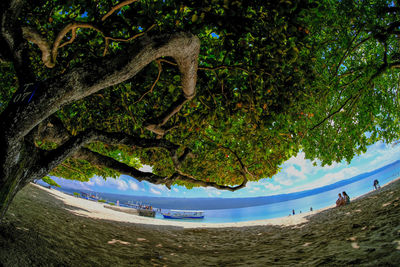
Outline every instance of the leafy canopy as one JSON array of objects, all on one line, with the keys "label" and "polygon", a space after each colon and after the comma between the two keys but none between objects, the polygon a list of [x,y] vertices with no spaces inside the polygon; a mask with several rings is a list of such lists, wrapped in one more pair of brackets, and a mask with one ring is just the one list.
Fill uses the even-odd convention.
[{"label": "leafy canopy", "polygon": [[[72,21],[101,24],[102,33],[93,29],[77,28],[75,40],[69,31],[63,42],[74,41],[59,49],[55,67],[50,69],[43,65],[40,49],[31,43],[31,66],[39,80],[49,79],[79,65],[83,59],[96,59],[106,54],[117,54],[131,43],[108,39],[103,35],[124,39],[143,33],[154,36],[169,32],[186,31],[198,36],[201,42],[196,97],[167,122],[169,130],[162,138],[189,149],[194,156],[183,162],[181,170],[199,180],[226,185],[237,185],[243,181],[243,169],[247,168],[246,179],[252,181],[272,176],[278,172],[281,164],[302,149],[308,158],[320,159],[324,165],[344,159],[350,161],[354,155],[366,151],[366,146],[380,140],[390,142],[399,138],[399,108],[398,85],[399,75],[396,63],[399,58],[398,25],[390,26],[399,22],[399,10],[389,1],[231,1],[227,0],[189,1],[137,1],[123,7],[101,23],[101,18],[118,2],[106,0],[42,1],[26,4],[22,21],[53,41],[66,24]],[[130,80],[102,91],[62,108],[56,113],[72,136],[89,128],[113,132],[121,132],[148,138],[157,138],[156,134],[145,129],[144,123],[164,113],[182,93],[180,70],[171,58],[162,58],[149,65]],[[88,145],[89,149],[134,167],[146,164],[152,165],[155,174],[167,176],[174,172],[174,166],[168,151],[161,149],[139,149],[122,145],[111,145],[98,142]],[[76,159],[69,159],[55,169],[52,174],[71,179],[86,181],[95,174],[105,177],[117,177],[119,172]],[[17,87],[12,65],[1,64],[1,89],[0,110],[4,109]],[[45,149],[53,149],[58,145],[37,139],[37,145]],[[176,180],[175,182],[192,188],[193,184]]]}]

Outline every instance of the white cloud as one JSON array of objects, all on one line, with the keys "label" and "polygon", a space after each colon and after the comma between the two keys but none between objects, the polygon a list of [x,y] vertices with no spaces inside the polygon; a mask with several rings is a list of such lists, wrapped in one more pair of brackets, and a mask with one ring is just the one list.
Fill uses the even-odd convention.
[{"label": "white cloud", "polygon": [[174,187],[175,188],[172,188],[174,192],[179,192],[179,190],[178,189]]},{"label": "white cloud", "polygon": [[288,190],[287,191],[286,193],[297,192],[311,189],[316,188],[335,183],[336,182],[353,177],[364,172],[364,170],[361,171],[361,170],[355,167],[349,167],[333,173],[328,173],[321,177],[322,178],[317,179],[310,183],[300,186],[295,187]]},{"label": "white cloud", "polygon": [[146,165],[142,165],[144,166],[139,169],[139,170],[143,172],[152,172],[152,166]]},{"label": "white cloud", "polygon": [[161,195],[161,192],[154,189],[155,188],[150,188],[150,192],[154,194]]},{"label": "white cloud", "polygon": [[292,179],[285,175],[281,175],[280,174],[276,175],[273,179],[280,184],[285,186],[289,186],[293,185],[294,181],[294,179]]},{"label": "white cloud", "polygon": [[153,185],[155,184],[151,184],[151,187],[155,189],[157,189],[161,191],[168,191],[168,189],[165,185],[159,184]]},{"label": "white cloud", "polygon": [[282,169],[278,174],[273,177],[274,181],[284,186],[293,186],[291,185],[307,180],[311,176],[322,170],[323,171],[332,170],[341,166],[341,163],[334,163],[329,166],[327,165],[323,167],[321,166],[320,161],[316,160],[317,166],[314,166],[312,161],[305,158],[305,152],[299,152],[296,157],[291,158],[282,165]]},{"label": "white cloud", "polygon": [[221,192],[219,191],[215,191],[213,192],[208,192],[207,196],[208,195],[210,197],[215,197],[221,195]]},{"label": "white cloud", "polygon": [[93,181],[96,185],[103,186],[106,182],[103,178],[98,176],[95,176],[90,180]]},{"label": "white cloud", "polygon": [[376,144],[376,149],[374,150],[375,158],[370,164],[367,164],[373,168],[371,169],[376,169],[391,163],[396,159],[400,158],[400,145],[396,145],[392,147],[391,145],[381,144]]},{"label": "white cloud", "polygon": [[135,190],[133,191],[138,191],[139,189],[139,187],[137,183],[132,181],[129,181],[129,185],[130,189]]},{"label": "white cloud", "polygon": [[303,169],[299,170],[295,168],[295,166],[291,165],[293,166],[289,166],[285,171],[288,176],[297,177],[297,178],[302,180],[306,178],[306,176]]},{"label": "white cloud", "polygon": [[213,187],[205,187],[204,189],[209,197],[215,197],[221,195],[221,191],[220,191],[217,189]]},{"label": "white cloud", "polygon": [[271,183],[268,183],[264,185],[265,188],[273,191],[277,191],[281,189],[281,186],[279,185],[275,185]]},{"label": "white cloud", "polygon": [[124,191],[126,191],[129,187],[127,183],[123,180],[116,178],[118,179],[113,180],[115,181],[114,183],[116,184],[118,189]]}]

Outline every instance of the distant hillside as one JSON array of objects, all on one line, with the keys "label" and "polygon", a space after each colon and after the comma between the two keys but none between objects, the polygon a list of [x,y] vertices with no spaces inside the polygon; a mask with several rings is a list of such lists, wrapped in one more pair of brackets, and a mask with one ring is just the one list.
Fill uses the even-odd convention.
[{"label": "distant hillside", "polygon": [[[358,175],[357,176],[318,188],[292,193],[261,197],[243,198],[179,198],[161,197],[139,196],[124,195],[120,194],[98,193],[98,195],[107,200],[116,202],[118,199],[120,203],[134,202],[132,203],[141,202],[158,208],[167,209],[199,209],[203,210],[216,209],[224,209],[239,208],[264,205],[301,198],[308,196],[317,194],[337,188],[366,178],[384,171],[396,165],[400,164],[400,161],[397,161],[376,170]],[[62,190],[71,193],[77,191],[76,189],[62,188]]]}]

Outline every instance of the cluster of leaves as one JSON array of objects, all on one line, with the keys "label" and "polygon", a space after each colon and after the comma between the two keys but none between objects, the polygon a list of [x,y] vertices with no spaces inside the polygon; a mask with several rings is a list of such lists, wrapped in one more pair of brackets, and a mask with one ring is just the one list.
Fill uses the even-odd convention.
[{"label": "cluster of leaves", "polygon": [[51,186],[60,187],[60,185],[58,184],[52,179],[48,176],[46,176],[42,178],[42,181],[50,185]]},{"label": "cluster of leaves", "polygon": [[[187,31],[199,37],[201,41],[196,97],[167,123],[171,129],[163,138],[192,150],[194,155],[183,163],[182,170],[197,179],[227,185],[241,184],[245,176],[248,180],[256,180],[276,174],[281,164],[302,149],[310,159],[319,158],[325,164],[352,158],[356,154],[366,150],[366,146],[379,140],[390,142],[399,138],[399,125],[398,70],[392,68],[379,72],[385,61],[392,62],[398,59],[399,51],[398,36],[384,31],[390,24],[399,20],[399,11],[388,12],[388,7],[393,7],[392,1],[297,1],[279,0],[269,1],[191,0],[169,1],[143,0],[125,6],[106,20],[100,18],[118,2],[108,0],[86,1],[43,1],[27,4],[24,21],[35,28],[51,41],[70,20],[94,23],[108,36],[128,38],[155,26],[148,34],[159,35],[170,32]],[[180,72],[173,60],[166,58],[159,62],[163,68],[154,87],[160,69],[158,63],[150,64],[130,80],[64,107],[57,114],[72,135],[89,128],[94,128],[112,132],[121,132],[155,139],[154,134],[143,127],[146,122],[164,113],[182,93]],[[94,59],[102,55],[105,44],[103,35],[91,29],[80,29],[74,42],[60,49],[56,67],[49,70],[42,65],[38,48],[32,45],[31,60],[38,79],[50,78],[78,65],[83,60]],[[155,173],[161,175],[171,175],[174,169],[169,153],[162,149],[141,149],[95,143],[88,146],[92,150],[135,167],[140,167],[140,163],[152,165]],[[82,161],[68,160],[54,170],[58,176],[85,181],[95,174],[105,177],[117,177],[117,172]],[[1,104],[9,98],[15,88],[12,71],[8,70],[0,75],[10,75],[1,80],[9,90],[0,96]],[[111,42],[108,53],[116,53],[130,44],[123,42]],[[72,37],[67,34],[65,41]]]},{"label": "cluster of leaves", "polygon": [[[355,154],[366,152],[367,146],[381,140],[389,143],[400,138],[399,113],[400,108],[399,95],[399,48],[398,26],[391,29],[392,25],[398,25],[400,21],[400,10],[394,6],[391,1],[341,1],[337,2],[320,4],[316,8],[315,16],[307,18],[311,31],[316,33],[309,37],[314,47],[316,60],[313,69],[318,74],[312,86],[314,92],[315,104],[312,109],[315,115],[314,122],[318,126],[307,132],[307,137],[303,141],[303,148],[309,158],[320,158],[323,164],[330,164],[334,161],[339,162],[345,158],[349,163]],[[329,10],[329,16],[326,15]]]}]

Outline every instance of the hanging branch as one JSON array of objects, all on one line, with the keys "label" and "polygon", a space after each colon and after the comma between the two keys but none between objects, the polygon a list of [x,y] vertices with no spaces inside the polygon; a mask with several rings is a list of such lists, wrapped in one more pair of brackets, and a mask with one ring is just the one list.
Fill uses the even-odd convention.
[{"label": "hanging branch", "polygon": [[[46,67],[51,68],[55,67],[58,49],[72,43],[76,39],[77,33],[77,29],[82,28],[91,29],[96,31],[102,35],[105,40],[105,46],[103,56],[107,55],[108,48],[110,41],[124,42],[128,42],[133,40],[143,35],[155,27],[156,25],[154,24],[145,31],[128,38],[117,38],[105,35],[103,31],[97,25],[87,22],[72,22],[67,25],[60,31],[55,40],[51,48],[46,39],[39,34],[35,29],[28,27],[22,27],[23,34],[24,38],[38,46],[42,53],[42,60]],[[107,14],[102,17],[101,21],[105,20],[117,10],[124,6],[136,1],[138,0],[129,0],[121,3],[113,7]],[[64,38],[71,30],[71,38],[67,42],[61,43]]]},{"label": "hanging branch", "polygon": [[156,60],[156,62],[158,66],[158,74],[156,79],[153,83],[149,91],[145,92],[136,102],[132,103],[135,104],[141,101],[144,97],[146,95],[149,93],[152,93],[155,86],[159,80],[161,75],[162,70],[162,66],[160,62],[160,60]]},{"label": "hanging branch", "polygon": [[353,96],[351,96],[345,101],[344,102],[338,109],[331,113],[327,116],[321,121],[309,129],[311,131],[318,127],[322,124],[327,120],[333,116],[337,113],[341,111],[348,102],[356,96],[351,95]]}]

